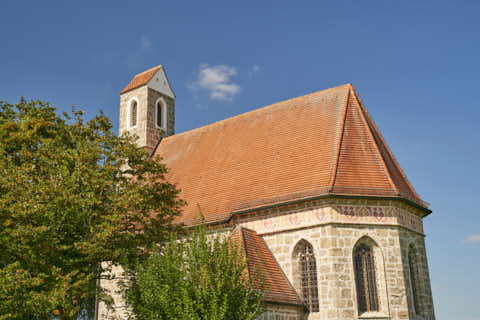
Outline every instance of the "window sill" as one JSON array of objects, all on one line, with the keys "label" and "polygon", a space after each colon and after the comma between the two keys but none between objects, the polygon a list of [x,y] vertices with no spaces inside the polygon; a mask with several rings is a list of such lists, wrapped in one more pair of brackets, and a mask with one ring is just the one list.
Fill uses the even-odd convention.
[{"label": "window sill", "polygon": [[358,319],[367,320],[371,319],[380,320],[387,320],[391,318],[386,313],[382,312],[365,312],[358,316]]}]

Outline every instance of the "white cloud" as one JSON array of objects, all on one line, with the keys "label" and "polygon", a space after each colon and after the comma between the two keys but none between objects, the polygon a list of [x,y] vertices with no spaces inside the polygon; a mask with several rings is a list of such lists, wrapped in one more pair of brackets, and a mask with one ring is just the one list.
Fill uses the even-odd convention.
[{"label": "white cloud", "polygon": [[140,38],[140,45],[141,49],[146,50],[150,49],[152,46],[152,42],[148,36],[144,35],[143,34]]},{"label": "white cloud", "polygon": [[464,238],[463,243],[471,244],[476,243],[480,243],[480,235],[472,235],[468,236],[465,240]]},{"label": "white cloud", "polygon": [[207,64],[200,65],[200,67],[197,78],[191,86],[192,89],[197,90],[204,90],[208,91],[211,100],[232,101],[234,96],[240,92],[240,86],[231,79],[237,75],[237,71],[234,67],[223,65],[217,65],[211,66]]},{"label": "white cloud", "polygon": [[260,70],[260,66],[258,65],[253,65],[252,68],[252,72],[255,73],[259,72]]}]

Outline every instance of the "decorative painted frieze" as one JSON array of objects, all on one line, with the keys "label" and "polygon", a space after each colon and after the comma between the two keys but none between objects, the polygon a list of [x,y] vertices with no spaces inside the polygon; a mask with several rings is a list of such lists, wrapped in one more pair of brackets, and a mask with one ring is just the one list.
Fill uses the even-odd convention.
[{"label": "decorative painted frieze", "polygon": [[268,233],[300,228],[310,227],[316,225],[333,223],[350,224],[396,225],[398,225],[423,234],[423,225],[420,217],[405,210],[391,206],[340,205],[329,206],[306,209],[292,209],[292,211],[271,211],[263,215],[256,215],[244,218],[239,221],[240,225],[254,230],[259,233]]}]

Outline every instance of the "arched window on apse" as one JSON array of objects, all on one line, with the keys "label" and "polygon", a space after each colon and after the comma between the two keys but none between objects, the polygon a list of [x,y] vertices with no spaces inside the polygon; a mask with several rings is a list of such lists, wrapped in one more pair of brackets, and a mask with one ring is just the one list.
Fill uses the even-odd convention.
[{"label": "arched window on apse", "polygon": [[358,307],[359,314],[371,311],[379,311],[379,303],[377,291],[376,275],[375,260],[373,246],[367,243],[363,242],[354,247],[354,264]]},{"label": "arched window on apse", "polygon": [[413,244],[409,246],[408,254],[408,258],[410,275],[410,282],[412,290],[414,304],[415,312],[416,314],[421,315],[422,311],[421,308],[419,287],[419,277],[418,266],[417,253],[415,248]]},{"label": "arched window on apse", "polygon": [[304,303],[308,308],[309,312],[319,312],[318,286],[317,281],[317,268],[316,261],[312,245],[305,240],[301,240],[296,246],[294,250],[293,263],[294,261],[294,281],[296,289],[300,293]]}]

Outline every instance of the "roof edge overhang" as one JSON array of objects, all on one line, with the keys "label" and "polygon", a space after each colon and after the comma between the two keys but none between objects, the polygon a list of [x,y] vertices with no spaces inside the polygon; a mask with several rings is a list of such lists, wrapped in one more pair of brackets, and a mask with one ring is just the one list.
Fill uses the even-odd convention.
[{"label": "roof edge overhang", "polygon": [[[425,213],[422,218],[433,212],[429,209],[407,198],[400,196],[386,196],[364,195],[358,195],[335,193],[327,193],[309,197],[282,201],[263,205],[260,205],[248,208],[236,210],[231,212],[231,216],[250,212],[260,210],[273,208],[286,205],[295,204],[300,202],[309,201],[328,198],[357,199],[387,200],[396,200],[404,202],[409,205],[418,209],[419,209]],[[230,220],[231,218],[227,219]]]},{"label": "roof edge overhang", "polygon": [[136,87],[130,88],[126,90],[125,89],[120,92],[120,95],[122,95],[128,92],[139,89],[143,87],[148,86],[148,83],[146,83],[142,85]]},{"label": "roof edge overhang", "polygon": [[394,200],[404,202],[404,203],[420,210],[424,213],[423,218],[431,214],[432,210],[404,197],[398,196],[386,196],[364,195],[357,195],[333,193],[328,193],[324,194],[296,199],[282,201],[255,206],[250,207],[237,210],[231,211],[229,216],[227,218],[223,219],[208,221],[204,221],[200,223],[187,224],[187,226],[192,226],[204,224],[212,226],[226,224],[230,223],[233,217],[235,216],[260,210],[270,209],[282,206],[301,203],[302,202],[330,198],[353,199],[389,200]]},{"label": "roof edge overhang", "polygon": [[171,85],[170,81],[168,77],[168,75],[166,71],[166,69],[162,64],[160,70],[163,70],[168,85],[173,94],[174,98],[176,98],[176,96],[175,91],[174,91],[172,86]]},{"label": "roof edge overhang", "polygon": [[302,303],[297,303],[299,304],[294,303],[282,302],[269,300],[262,297],[262,301],[265,301],[263,302],[275,305],[280,305],[291,306],[299,308],[306,308],[306,306]]}]

